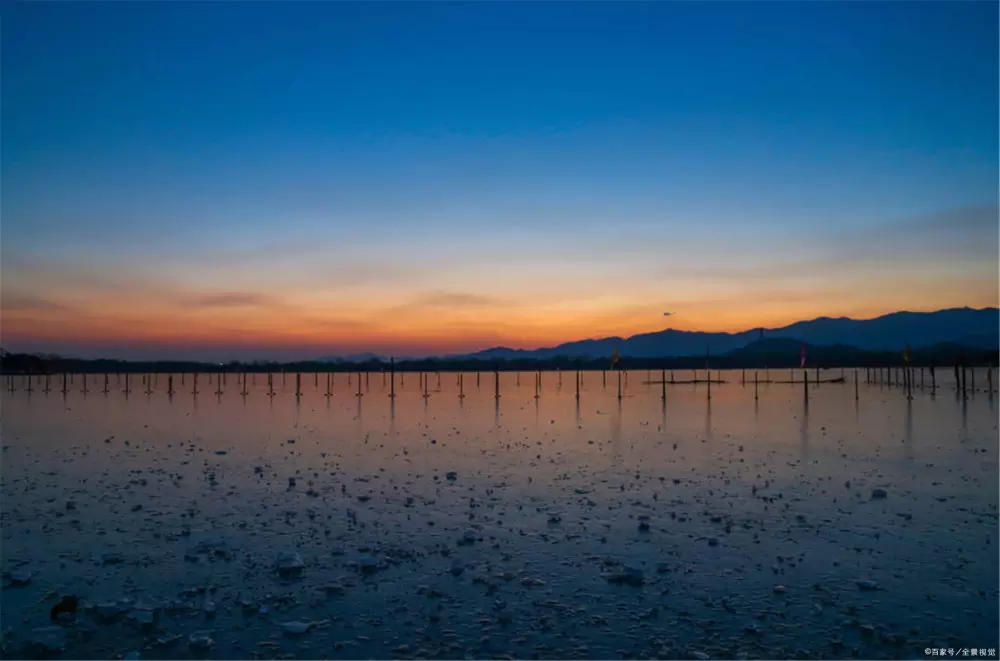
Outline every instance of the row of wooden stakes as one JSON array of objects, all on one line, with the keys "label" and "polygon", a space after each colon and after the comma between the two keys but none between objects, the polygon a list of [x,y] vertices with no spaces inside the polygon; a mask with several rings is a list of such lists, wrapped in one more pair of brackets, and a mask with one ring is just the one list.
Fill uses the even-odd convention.
[{"label": "row of wooden stakes", "polygon": [[[865,384],[905,388],[910,399],[916,379],[915,368],[865,368]],[[707,384],[707,397],[711,399],[712,383],[721,384],[727,382],[719,378],[713,379],[711,370],[705,370],[705,379],[699,379],[697,369],[691,379],[677,380],[673,370],[661,370],[659,381],[652,381],[652,370],[647,370],[646,385],[661,384],[661,398],[666,401],[666,385]],[[790,369],[788,381],[772,378],[772,370],[766,369],[763,380],[758,369],[753,371],[754,398],[759,399],[759,385],[776,383],[785,384],[803,383],[807,398],[810,380],[808,370],[802,369],[802,380],[795,379],[796,370]],[[964,395],[975,390],[975,371],[954,366],[956,390]],[[257,373],[236,373],[237,385],[241,387],[240,396],[250,395],[249,387],[256,384]],[[617,385],[617,395],[620,400],[628,386],[629,371],[615,370]],[[382,387],[386,386],[387,376],[389,383],[389,397],[396,397],[396,372],[381,371]],[[357,372],[357,397],[363,396],[369,385],[371,372]],[[424,399],[430,396],[430,373],[418,372],[419,387]],[[843,368],[839,378],[821,379],[819,368],[815,368],[814,386],[821,383],[848,383]],[[157,375],[141,375],[141,382],[147,394],[153,393],[158,381]],[[115,374],[117,387],[124,385],[122,392],[128,394],[132,391],[129,373]],[[215,394],[221,396],[227,380],[227,373],[214,374],[216,387]],[[543,371],[534,371],[535,399],[541,398]],[[74,374],[60,374],[62,392],[67,393],[74,381]],[[574,372],[575,398],[580,399],[583,372],[578,370]],[[51,392],[51,375],[33,377],[40,381],[42,393]],[[332,397],[335,375],[329,372],[325,374],[326,382],[325,396]],[[302,373],[295,373],[295,397],[302,397]],[[500,371],[493,370],[495,398],[500,398]],[[464,373],[457,373],[458,398],[464,398]],[[178,392],[174,387],[174,375],[167,375],[167,394],[172,396]],[[191,395],[199,395],[199,373],[193,373]],[[23,390],[30,393],[34,390],[32,376],[25,374]],[[267,373],[268,396],[275,396],[273,373]],[[105,394],[110,392],[110,374],[103,374],[103,388],[99,391]],[[986,368],[987,391],[993,393],[992,368]],[[929,369],[932,393],[937,389],[936,372],[934,367]],[[855,399],[859,397],[859,370],[854,368]],[[927,371],[919,367],[920,389],[924,390]],[[9,392],[17,391],[14,375],[8,375]],[[87,374],[82,379],[81,392],[89,393]],[[748,384],[747,373],[744,368],[741,372],[741,382],[744,387]],[[602,387],[607,387],[607,370],[601,370]],[[481,386],[481,372],[476,372],[476,388]],[[348,386],[353,387],[354,373],[348,373]],[[557,371],[558,385],[562,386],[563,371]],[[314,373],[314,386],[319,387],[319,373]],[[401,386],[405,384],[405,372],[399,372]],[[437,389],[441,384],[441,373],[436,371]],[[516,385],[520,388],[521,372],[516,372]],[[185,386],[186,374],[180,374],[180,386]],[[282,387],[286,385],[287,373],[281,373]],[[213,374],[209,372],[207,381],[211,386]],[[967,385],[971,374],[971,386]]]}]

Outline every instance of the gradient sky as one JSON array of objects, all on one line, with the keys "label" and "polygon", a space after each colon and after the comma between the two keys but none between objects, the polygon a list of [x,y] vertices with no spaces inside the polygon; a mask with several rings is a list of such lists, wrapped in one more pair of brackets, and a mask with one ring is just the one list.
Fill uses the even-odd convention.
[{"label": "gradient sky", "polygon": [[501,346],[534,347],[578,339],[673,328],[735,331],[824,315],[870,317],[893,311],[998,305],[998,11],[996,2],[568,3],[34,3],[8,4],[2,17],[2,340],[4,348],[85,356],[283,359],[370,351],[412,356]]}]

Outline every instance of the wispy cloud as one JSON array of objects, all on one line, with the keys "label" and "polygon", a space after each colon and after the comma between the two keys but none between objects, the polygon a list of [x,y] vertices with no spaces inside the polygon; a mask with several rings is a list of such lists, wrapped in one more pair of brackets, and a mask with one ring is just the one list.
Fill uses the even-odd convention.
[{"label": "wispy cloud", "polygon": [[187,297],[191,305],[198,307],[270,307],[283,306],[284,302],[278,298],[265,294],[254,292],[220,292],[216,293],[198,294]]},{"label": "wispy cloud", "polygon": [[37,296],[15,293],[2,293],[0,296],[0,309],[7,311],[29,311],[33,312],[60,311],[70,311],[71,307],[54,301],[50,299]]}]

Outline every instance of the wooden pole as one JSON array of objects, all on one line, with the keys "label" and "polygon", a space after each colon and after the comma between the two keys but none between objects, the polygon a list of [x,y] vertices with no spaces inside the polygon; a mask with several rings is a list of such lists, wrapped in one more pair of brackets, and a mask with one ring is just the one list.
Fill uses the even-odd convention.
[{"label": "wooden pole", "polygon": [[666,371],[662,369],[661,374],[661,388],[662,390],[661,397],[664,402],[666,401]]},{"label": "wooden pole", "polygon": [[390,358],[390,369],[390,398],[395,398],[395,373],[394,358]]},{"label": "wooden pole", "polygon": [[859,386],[858,382],[859,378],[858,370],[855,369],[854,379],[855,391],[855,400],[858,401],[859,399]]},{"label": "wooden pole", "polygon": [[168,377],[168,395],[171,396],[174,394],[173,381],[173,376],[171,375],[169,376]]},{"label": "wooden pole", "polygon": [[358,376],[358,388],[357,395],[355,396],[359,397],[363,396],[362,389],[362,383],[361,374],[359,371]]},{"label": "wooden pole", "polygon": [[936,391],[936,376],[935,367],[931,365],[930,370],[931,382],[931,386],[932,392]]},{"label": "wooden pole", "polygon": [[707,399],[711,401],[711,388],[712,384],[711,375],[711,371],[706,369],[707,375],[707,383],[708,381],[707,390]]},{"label": "wooden pole", "polygon": [[746,372],[745,368],[741,368],[741,385],[745,386],[746,382]]},{"label": "wooden pole", "polygon": [[618,389],[618,399],[621,400],[622,398],[621,375],[621,371],[619,370],[617,371],[618,379],[617,377]]},{"label": "wooden pole", "polygon": [[458,376],[459,386],[460,391],[459,396],[460,399],[464,399],[465,395],[464,394],[464,374],[460,372]]},{"label": "wooden pole", "polygon": [[602,369],[602,388],[606,387],[606,370]]},{"label": "wooden pole", "polygon": [[756,401],[758,398],[758,373],[756,370],[754,373],[754,395]]},{"label": "wooden pole", "polygon": [[808,399],[808,371],[804,369],[803,371],[804,379],[803,384],[804,382],[804,394],[807,401]]},{"label": "wooden pole", "polygon": [[500,397],[499,370],[495,368],[495,397],[498,401]]},{"label": "wooden pole", "polygon": [[576,400],[580,400],[580,387],[581,375],[579,370],[576,371],[575,380]]},{"label": "wooden pole", "polygon": [[302,394],[301,391],[301,373],[296,373],[296,389],[295,396],[300,398]]}]

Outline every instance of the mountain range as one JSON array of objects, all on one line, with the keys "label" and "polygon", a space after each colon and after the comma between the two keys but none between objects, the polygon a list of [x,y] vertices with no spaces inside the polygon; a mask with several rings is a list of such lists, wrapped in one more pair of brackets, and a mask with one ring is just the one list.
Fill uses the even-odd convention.
[{"label": "mountain range", "polygon": [[558,357],[579,358],[609,358],[617,347],[620,357],[646,358],[703,356],[708,352],[719,355],[745,348],[763,338],[792,340],[814,346],[844,346],[867,351],[901,351],[908,345],[913,349],[949,344],[980,350],[1000,350],[1000,308],[971,309],[966,307],[929,312],[896,312],[868,320],[822,317],[772,329],[754,329],[733,333],[712,333],[669,329],[636,335],[627,338],[615,337],[568,342],[554,347],[526,350],[498,347],[450,358],[490,360],[551,359]]}]

